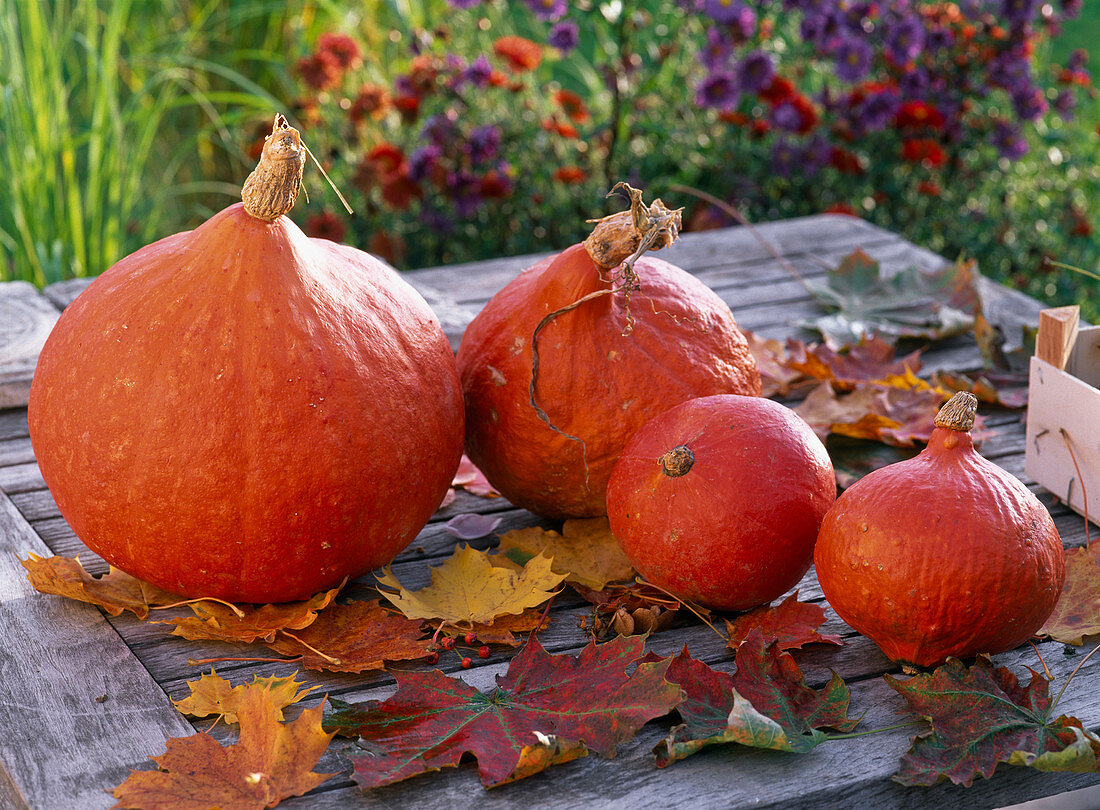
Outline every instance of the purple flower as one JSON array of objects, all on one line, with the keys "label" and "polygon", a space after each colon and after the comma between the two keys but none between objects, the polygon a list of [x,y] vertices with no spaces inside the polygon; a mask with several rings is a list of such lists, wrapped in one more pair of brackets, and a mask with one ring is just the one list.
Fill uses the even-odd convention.
[{"label": "purple flower", "polygon": [[784,101],[773,108],[771,115],[771,121],[776,128],[789,132],[798,132],[802,126],[802,116],[797,107],[790,101]]},{"label": "purple flower", "polygon": [[698,86],[696,96],[696,102],[699,107],[726,110],[734,108],[740,99],[740,91],[735,78],[730,71],[717,71],[707,76]]},{"label": "purple flower", "polygon": [[579,28],[576,22],[566,20],[559,22],[552,26],[548,36],[548,43],[552,46],[563,52],[568,52],[573,50],[577,45],[579,41]]},{"label": "purple flower", "polygon": [[423,138],[433,144],[445,148],[453,141],[457,130],[457,111],[448,108],[444,113],[431,116],[424,121],[420,134]]},{"label": "purple flower", "polygon": [[1007,21],[1013,24],[1020,24],[1030,21],[1034,16],[1039,4],[1039,0],[1004,0],[1002,7],[1001,13]]},{"label": "purple flower", "polygon": [[900,94],[892,88],[884,88],[869,93],[851,109],[853,126],[858,131],[863,133],[883,130],[892,122],[900,106]]},{"label": "purple flower", "polygon": [[1011,51],[1005,51],[998,54],[991,59],[988,68],[988,79],[994,85],[1011,90],[1025,84],[1030,83],[1031,75],[1030,63],[1026,56]]},{"label": "purple flower", "polygon": [[772,57],[762,51],[757,50],[751,52],[742,59],[738,66],[738,77],[741,88],[746,92],[757,93],[768,86],[775,74],[775,69]]},{"label": "purple flower", "polygon": [[487,86],[492,72],[492,68],[486,56],[481,55],[465,69],[462,75],[462,79],[476,87],[483,88]]},{"label": "purple flower", "polygon": [[568,5],[567,0],[525,0],[526,3],[536,17],[541,20],[546,21],[555,21],[563,17],[568,10]]},{"label": "purple flower", "polygon": [[1083,0],[1062,0],[1061,5],[1064,19],[1076,19],[1080,14],[1083,7]]},{"label": "purple flower", "polygon": [[835,52],[835,56],[837,64],[836,71],[838,77],[848,82],[854,83],[866,76],[871,66],[872,54],[871,49],[863,39],[852,37],[845,37],[840,43]]},{"label": "purple flower", "polygon": [[482,125],[474,128],[470,133],[466,148],[472,161],[476,164],[484,163],[494,158],[499,148],[501,140],[501,134],[499,128],[493,125]]},{"label": "purple flower", "polygon": [[1072,119],[1076,107],[1077,99],[1073,92],[1069,90],[1062,90],[1056,97],[1052,105],[1062,119],[1068,121]]},{"label": "purple flower", "polygon": [[800,25],[800,33],[803,40],[823,50],[830,50],[837,38],[841,36],[842,32],[838,17],[834,8],[829,7],[821,11],[807,11],[804,15]]},{"label": "purple flower", "polygon": [[723,25],[738,23],[742,10],[746,8],[741,0],[705,0],[704,7],[704,12],[716,22]]},{"label": "purple flower", "polygon": [[925,37],[925,49],[931,51],[948,50],[954,45],[955,39],[953,31],[949,28],[945,26],[935,25],[926,32]]},{"label": "purple flower", "polygon": [[820,134],[816,134],[804,144],[801,157],[802,170],[806,177],[814,177],[829,164],[832,148],[831,144]]},{"label": "purple flower", "polygon": [[435,145],[427,145],[414,150],[408,157],[409,178],[415,182],[421,182],[429,178],[442,156],[442,149]]},{"label": "purple flower", "polygon": [[710,70],[726,69],[729,65],[732,53],[733,45],[724,29],[716,27],[706,30],[706,43],[700,51],[699,58],[702,64]]},{"label": "purple flower", "polygon": [[1083,49],[1076,49],[1070,55],[1067,61],[1066,69],[1074,73],[1085,70],[1088,60],[1088,52]]},{"label": "purple flower", "polygon": [[903,16],[896,19],[889,24],[884,36],[886,49],[891,58],[897,63],[904,64],[916,58],[924,44],[925,30],[919,18],[915,16]]},{"label": "purple flower", "polygon": [[992,137],[992,142],[1001,156],[1010,160],[1015,160],[1026,154],[1029,148],[1027,142],[1020,132],[1019,128],[1005,121],[998,121],[994,126]]},{"label": "purple flower", "polygon": [[480,186],[479,179],[470,172],[463,170],[448,173],[446,180],[447,192],[453,203],[458,216],[464,219],[471,217],[481,206],[483,200],[479,192]]},{"label": "purple flower", "polygon": [[454,231],[454,222],[442,212],[432,206],[424,205],[421,209],[419,218],[429,231],[438,234],[448,234]]},{"label": "purple flower", "polygon": [[1033,121],[1041,117],[1049,108],[1042,89],[1035,87],[1026,87],[1012,94],[1012,103],[1017,116],[1022,120]]},{"label": "purple flower", "polygon": [[800,163],[801,157],[800,151],[794,143],[784,138],[779,138],[774,142],[771,153],[771,166],[774,173],[782,178],[790,178],[795,167]]}]

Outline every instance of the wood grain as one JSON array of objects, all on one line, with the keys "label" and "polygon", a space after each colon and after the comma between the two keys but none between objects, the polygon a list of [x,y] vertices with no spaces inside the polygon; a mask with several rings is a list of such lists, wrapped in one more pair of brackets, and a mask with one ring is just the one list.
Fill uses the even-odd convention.
[{"label": "wood grain", "polygon": [[0,409],[26,405],[37,356],[59,315],[58,311],[43,298],[32,285],[26,282],[9,282],[0,285]]}]

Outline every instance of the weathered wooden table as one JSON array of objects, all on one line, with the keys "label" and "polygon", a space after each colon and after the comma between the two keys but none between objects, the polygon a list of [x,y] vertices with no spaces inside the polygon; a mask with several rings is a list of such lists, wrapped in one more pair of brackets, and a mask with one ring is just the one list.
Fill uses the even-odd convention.
[{"label": "weathered wooden table", "polygon": [[[168,701],[188,694],[187,681],[201,674],[188,658],[271,654],[265,648],[189,642],[169,635],[169,626],[137,621],[128,613],[113,619],[94,607],[33,591],[19,562],[30,553],[75,555],[97,574],[107,566],[79,542],[60,515],[38,472],[28,435],[24,401],[36,353],[58,310],[74,298],[86,282],[56,284],[42,295],[22,283],[0,285],[0,585],[0,808],[99,808],[113,804],[108,791],[164,750],[165,740],[209,727],[210,721],[189,722]],[[483,791],[471,766],[446,770],[366,793],[345,776],[336,777],[305,797],[285,801],[285,807],[479,807],[772,807],[776,808],[999,807],[1100,784],[1100,774],[1050,774],[1004,765],[966,790],[943,783],[931,788],[904,788],[889,779],[916,728],[824,744],[804,756],[717,745],[659,771],[650,750],[667,733],[668,719],[651,722],[610,761],[593,755],[508,786]],[[801,287],[745,228],[686,235],[662,256],[696,274],[728,301],[740,325],[768,338],[798,334],[797,322],[820,312]],[[821,277],[824,267],[859,246],[888,267],[938,266],[943,260],[855,217],[821,216],[764,225],[758,231],[806,277]],[[864,714],[860,730],[897,724],[905,703],[880,677],[896,670],[867,639],[855,634],[830,611],[824,631],[843,634],[846,646],[812,645],[794,653],[811,686],[822,686],[834,669],[852,686],[852,715]],[[455,346],[472,314],[534,257],[520,257],[412,272],[406,276],[435,308]],[[540,523],[536,517],[505,502],[459,493],[457,501],[439,513],[395,563],[394,571],[410,588],[427,584],[429,566],[450,554],[456,541],[441,526],[455,514],[473,511],[500,515],[500,532]],[[731,656],[717,636],[697,623],[654,635],[649,646],[660,654],[676,654],[686,643],[694,656],[720,668],[731,666]],[[995,410],[986,414],[997,434],[983,446],[983,453],[1025,481],[1022,413]],[[302,672],[324,692],[351,701],[388,697],[394,689],[389,674],[331,675]],[[1038,303],[983,281],[985,315],[1014,336],[1021,322],[1037,323]],[[540,637],[550,652],[578,651],[588,640],[577,619],[590,609],[578,599],[559,598],[554,605],[555,621]],[[1100,661],[1089,661],[1066,693],[1060,708],[1095,729],[1100,725]],[[977,369],[981,361],[973,338],[961,337],[931,345],[922,357],[926,368]],[[1067,546],[1084,544],[1084,522],[1036,485],[1027,481],[1050,508]],[[236,683],[261,675],[292,673],[294,664],[222,663],[217,671]],[[460,676],[478,688],[491,688],[494,675],[505,672],[509,654],[495,653]],[[1056,680],[1064,678],[1091,645],[1066,656],[1060,643],[1039,644]],[[1028,645],[995,659],[1025,677],[1027,666],[1040,666]],[[346,772],[338,737],[316,770]],[[1063,794],[1063,806],[1100,806],[1100,792]],[[812,570],[800,585],[801,598],[824,603]],[[448,654],[440,666],[456,671],[458,658]],[[496,543],[492,536],[471,544],[483,549]],[[214,733],[232,740],[223,723]]]}]

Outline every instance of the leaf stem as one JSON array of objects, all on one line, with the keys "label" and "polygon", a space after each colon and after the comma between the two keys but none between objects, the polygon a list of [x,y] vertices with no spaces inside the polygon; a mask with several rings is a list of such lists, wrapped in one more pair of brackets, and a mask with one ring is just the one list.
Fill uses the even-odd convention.
[{"label": "leaf stem", "polygon": [[238,618],[245,618],[245,612],[232,603],[219,599],[211,597],[199,597],[199,598],[184,600],[165,605],[154,606],[150,606],[150,610],[170,609],[186,605],[190,605],[205,601],[209,601],[217,603],[230,608]]},{"label": "leaf stem", "polygon": [[728,646],[730,643],[730,639],[715,627],[702,613],[689,603],[667,590],[646,580],[640,576],[636,576],[635,581],[641,584],[655,589],[667,595],[674,600],[680,605],[686,608],[715,632]]},{"label": "leaf stem", "polygon": [[1048,716],[1052,716],[1066,688],[1077,673],[1084,665],[1100,648],[1100,644],[1098,644],[1083,658],[1066,679],[1047,712]]},{"label": "leaf stem", "polygon": [[910,721],[880,728],[859,732],[853,732],[833,734],[825,734],[825,740],[838,740],[862,737],[899,729],[921,724],[927,721],[918,718]]}]

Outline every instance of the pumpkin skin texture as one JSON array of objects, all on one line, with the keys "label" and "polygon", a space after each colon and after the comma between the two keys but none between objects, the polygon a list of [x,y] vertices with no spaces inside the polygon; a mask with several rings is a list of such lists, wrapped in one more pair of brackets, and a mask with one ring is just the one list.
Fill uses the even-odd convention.
[{"label": "pumpkin skin texture", "polygon": [[180,595],[260,603],[300,600],[388,563],[420,531],[443,498],[462,455],[463,409],[453,354],[433,313],[416,292],[385,265],[359,250],[306,236],[285,215],[269,222],[253,216],[238,202],[191,231],[172,235],[137,251],[110,268],[65,310],[42,351],[30,393],[28,416],[32,441],[42,473],[66,521],[91,549],[126,572]]},{"label": "pumpkin skin texture", "polygon": [[651,582],[684,599],[718,610],[743,610],[770,602],[797,584],[812,563],[814,545],[821,520],[837,496],[834,470],[823,444],[795,412],[769,399],[732,395],[719,395],[689,400],[652,419],[633,436],[614,467],[607,490],[607,512],[613,534],[636,569]]},{"label": "pumpkin skin texture", "polygon": [[[727,305],[701,282],[673,264],[645,255],[633,265],[641,288],[629,295],[610,281],[608,271],[593,261],[582,243],[530,267],[497,293],[473,320],[463,336],[457,355],[467,411],[466,453],[498,491],[514,504],[551,519],[605,515],[605,490],[613,466],[628,438],[650,418],[685,399],[719,393],[760,394],[760,379],[754,361]],[[551,318],[537,334],[536,400],[554,427],[542,420],[531,403],[533,366],[532,338],[544,317],[599,291],[605,292]]]},{"label": "pumpkin skin texture", "polygon": [[816,572],[826,598],[843,620],[876,643],[890,659],[911,667],[936,667],[950,656],[959,658],[1014,649],[1040,629],[1058,601],[1065,575],[1064,552],[1056,527],[1042,503],[1015,478],[976,452],[966,422],[948,428],[944,413],[955,402],[977,408],[960,393],[942,411],[927,447],[917,457],[873,471],[845,491],[824,519],[815,552]]}]

